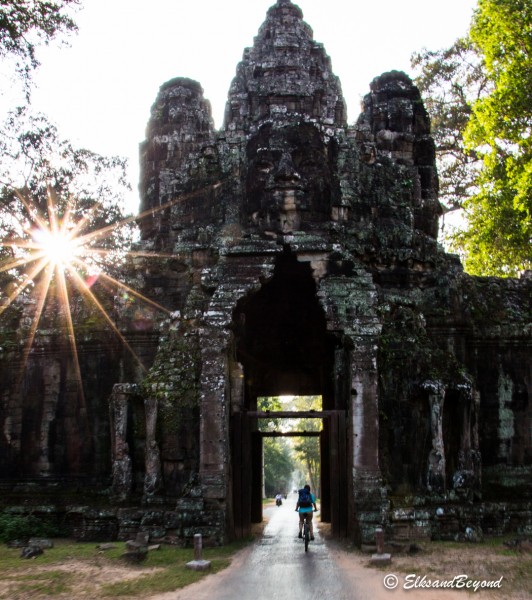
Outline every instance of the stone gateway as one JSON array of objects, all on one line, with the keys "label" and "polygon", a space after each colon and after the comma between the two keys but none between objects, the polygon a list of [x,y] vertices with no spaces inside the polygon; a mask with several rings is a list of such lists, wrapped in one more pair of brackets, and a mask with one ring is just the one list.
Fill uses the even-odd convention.
[{"label": "stone gateway", "polygon": [[[0,471],[3,507],[54,516],[80,539],[131,538],[144,531],[152,538],[185,545],[200,533],[207,545],[249,535],[252,522],[261,521],[261,439],[257,398],[278,395],[321,395],[321,517],[332,524],[333,533],[361,542],[373,540],[377,525],[394,539],[455,537],[469,528],[495,534],[532,531],[531,273],[516,280],[468,276],[456,256],[447,254],[436,241],[441,210],[430,123],[417,88],[405,73],[392,71],[373,79],[356,123],[348,124],[340,82],[322,45],[315,41],[299,7],[288,0],[279,0],[269,10],[251,48],[246,49],[230,86],[223,127],[217,132],[199,82],[179,77],[161,85],[140,151],[141,181],[140,239],[123,278],[167,313],[132,299],[116,304],[115,319],[137,361],[105,326],[92,325],[78,342],[83,398],[73,383],[75,371],[65,343],[52,329],[37,336],[22,382],[14,374],[23,359],[16,343],[1,352]],[[8,334],[22,340],[25,329],[23,316]]]}]

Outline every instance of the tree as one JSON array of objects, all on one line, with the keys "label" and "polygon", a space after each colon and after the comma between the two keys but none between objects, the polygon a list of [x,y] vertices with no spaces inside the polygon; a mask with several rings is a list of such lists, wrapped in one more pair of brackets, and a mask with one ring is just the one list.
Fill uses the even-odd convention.
[{"label": "tree", "polygon": [[[126,178],[126,160],[116,157],[103,157],[60,138],[56,127],[43,115],[31,115],[29,106],[11,111],[0,128],[0,231],[3,242],[0,248],[0,258],[4,260],[0,272],[19,280],[24,279],[15,267],[31,264],[31,249],[37,255],[44,250],[37,241],[31,241],[34,232],[48,235],[50,245],[54,241],[49,234],[61,229],[65,238],[75,234],[77,246],[91,252],[83,266],[89,268],[105,262],[110,266],[109,256],[123,254],[131,240],[132,228],[129,223],[120,228],[116,226],[124,217],[124,191],[129,188]],[[32,71],[39,65],[36,53],[38,45],[49,43],[58,36],[77,31],[77,27],[68,12],[80,4],[80,0],[0,0],[0,57],[15,59],[15,69],[25,88],[28,105]],[[87,235],[98,230],[100,235]]]},{"label": "tree", "polygon": [[[312,490],[318,497],[320,494],[320,475],[321,457],[320,452],[319,437],[301,437],[297,438],[294,444],[294,448],[296,457],[300,462],[302,467],[302,471],[305,472]],[[293,400],[294,409],[300,411],[321,410],[321,396],[295,396]],[[322,430],[322,423],[321,419],[303,418],[298,420],[297,427],[299,431],[318,432]]]},{"label": "tree", "polygon": [[0,295],[0,332],[18,349],[21,334],[25,341],[21,365],[25,364],[33,344],[39,336],[39,329],[57,329],[66,333],[77,374],[80,396],[83,392],[77,353],[77,331],[107,333],[111,331],[133,352],[114,321],[118,307],[120,316],[142,324],[146,307],[164,310],[126,284],[125,260],[135,232],[134,218],[124,215],[125,193],[130,187],[126,179],[126,160],[116,157],[104,157],[61,138],[55,126],[42,115],[31,115],[29,107],[33,71],[39,64],[36,55],[37,46],[78,28],[67,13],[80,0],[0,0],[0,57],[14,59],[16,71],[25,89],[27,107],[14,109],[0,127]]},{"label": "tree", "polygon": [[292,450],[286,439],[266,437],[264,440],[264,476],[265,492],[267,497],[272,497],[277,493],[288,493],[291,480],[295,465],[292,455]]},{"label": "tree", "polygon": [[484,58],[486,74],[492,85],[490,92],[476,101],[464,134],[467,147],[479,153],[483,162],[478,181],[479,190],[465,204],[468,228],[456,236],[456,240],[466,251],[468,270],[473,273],[509,276],[532,268],[532,103],[532,4],[527,0],[479,0],[478,8],[474,16],[470,32],[471,41]]},{"label": "tree", "polygon": [[[28,237],[27,226],[35,214],[46,215],[50,206],[51,194],[57,219],[68,210],[70,219],[74,222],[84,219],[84,230],[105,228],[124,218],[125,191],[129,189],[126,172],[126,160],[118,157],[104,157],[83,148],[77,148],[70,142],[61,138],[57,129],[44,115],[34,115],[26,108],[19,108],[10,112],[4,124],[0,126],[0,186],[1,192],[0,221],[3,237],[17,235],[21,238]],[[123,248],[128,242],[130,235],[125,230],[113,232],[112,247]]]},{"label": "tree", "polygon": [[452,232],[447,241],[452,249],[463,255],[467,272],[479,275],[514,276],[532,267],[530,248],[532,229],[531,208],[532,194],[531,130],[532,120],[532,71],[530,64],[532,45],[532,7],[527,0],[480,0],[468,36],[456,42],[451,48],[437,52],[424,52],[413,56],[413,64],[422,70],[416,81],[426,98],[426,104],[431,117],[436,144],[441,187],[441,199],[449,209],[462,208],[465,225]]},{"label": "tree", "polygon": [[55,127],[43,116],[30,116],[27,109],[18,109],[11,113],[0,131],[0,266],[0,315],[18,298],[31,293],[41,285],[44,291],[53,291],[56,280],[79,291],[86,297],[94,299],[88,281],[100,275],[110,284],[112,275],[122,261],[131,243],[134,230],[128,219],[124,219],[125,190],[130,188],[125,175],[125,160],[115,157],[103,157],[84,149],[75,148],[70,142],[61,139]]},{"label": "tree", "polygon": [[[291,460],[291,474],[297,467],[304,475],[305,481],[310,482],[311,488],[319,494],[320,456],[319,437],[300,437],[290,438],[290,441],[283,440],[284,445],[294,451]],[[259,406],[260,410],[273,412],[281,410],[300,412],[305,412],[313,410],[321,410],[322,396],[295,396],[284,399],[282,403],[279,397],[265,397],[260,399]],[[284,430],[288,430],[294,433],[298,432],[319,432],[322,427],[321,419],[303,418],[283,419]],[[261,419],[260,431],[276,431],[281,427],[279,418]],[[266,474],[271,472],[269,461],[275,459],[275,455],[269,455],[272,451],[269,447],[270,442],[265,438],[264,452],[265,474],[265,480],[268,481]],[[291,480],[287,479],[287,486]]]},{"label": "tree", "polygon": [[420,71],[416,83],[425,99],[425,105],[430,115],[438,165],[440,199],[447,212],[462,208],[464,201],[476,191],[476,181],[481,162],[476,152],[465,147],[463,135],[472,111],[473,103],[483,96],[489,87],[482,60],[468,38],[460,38],[450,48],[437,51],[424,50],[411,56],[412,66]]},{"label": "tree", "polygon": [[32,73],[39,65],[37,57],[37,47],[42,44],[46,45],[58,36],[77,31],[77,26],[69,14],[69,9],[79,4],[79,0],[0,0],[0,58],[14,60],[14,66],[17,75],[23,83],[27,95],[29,95]]},{"label": "tree", "polygon": [[[266,397],[259,397],[257,405],[257,409],[265,412],[269,411],[274,412],[282,410],[282,406],[278,396],[270,396]],[[278,419],[273,418],[261,419],[259,421],[259,429],[262,431],[275,431],[278,423]]]}]

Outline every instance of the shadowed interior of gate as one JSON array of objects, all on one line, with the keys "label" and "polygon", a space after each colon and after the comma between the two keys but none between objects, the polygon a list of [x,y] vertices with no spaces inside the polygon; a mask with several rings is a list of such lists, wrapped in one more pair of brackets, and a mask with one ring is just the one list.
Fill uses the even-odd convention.
[{"label": "shadowed interior of gate", "polygon": [[[339,487],[346,477],[345,470],[332,469],[331,461],[337,461],[337,448],[340,437],[345,442],[345,431],[339,435],[337,424],[337,412],[345,412],[345,399],[335,393],[334,358],[337,342],[334,335],[327,331],[324,312],[318,299],[316,286],[309,262],[300,262],[291,252],[285,252],[278,258],[273,276],[259,291],[244,298],[238,305],[234,314],[234,326],[236,357],[243,369],[244,387],[242,412],[233,421],[233,490],[235,531],[240,532],[239,521],[243,532],[248,531],[247,514],[251,522],[260,522],[262,518],[262,464],[264,431],[260,431],[259,420],[265,417],[258,405],[258,398],[266,396],[295,395],[320,395],[322,399],[322,411],[295,412],[286,413],[285,417],[299,419],[313,417],[323,418],[323,429],[320,435],[321,471],[321,516],[324,521],[333,521],[334,529],[345,516],[341,516],[339,510],[331,509],[331,496],[337,497],[340,491]],[[283,418],[283,413],[271,412],[271,418]]]},{"label": "shadowed interior of gate", "polygon": [[237,307],[234,317],[237,359],[244,366],[245,382],[245,403],[247,409],[256,409],[258,396],[295,395],[323,395],[323,408],[332,408],[334,404],[333,389],[334,337],[326,331],[325,317],[316,294],[316,288],[309,263],[298,262],[295,256],[288,252],[283,254],[277,262],[273,278],[262,286],[258,292],[242,300]]}]

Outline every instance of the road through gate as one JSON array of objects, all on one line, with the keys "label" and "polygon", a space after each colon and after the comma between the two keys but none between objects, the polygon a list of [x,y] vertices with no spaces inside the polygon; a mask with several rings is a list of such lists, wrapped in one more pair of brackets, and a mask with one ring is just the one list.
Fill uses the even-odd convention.
[{"label": "road through gate", "polygon": [[[233,414],[231,421],[231,453],[233,537],[239,540],[248,537],[251,532],[251,525],[262,521],[262,472],[263,438],[267,436],[320,436],[321,467],[320,479],[322,492],[320,500],[321,521],[330,522],[332,533],[337,537],[345,537],[348,532],[348,496],[349,492],[348,475],[346,416],[343,410],[326,410],[324,411],[244,411]],[[322,418],[324,429],[320,432],[261,432],[258,428],[258,419],[270,419],[281,418]]]}]

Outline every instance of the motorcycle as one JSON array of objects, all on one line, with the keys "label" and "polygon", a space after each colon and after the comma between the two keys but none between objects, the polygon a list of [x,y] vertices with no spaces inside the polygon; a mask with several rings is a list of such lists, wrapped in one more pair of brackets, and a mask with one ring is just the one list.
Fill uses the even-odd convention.
[{"label": "motorcycle", "polygon": [[281,498],[277,498],[276,501],[276,506],[281,506],[282,504],[282,500]]}]

